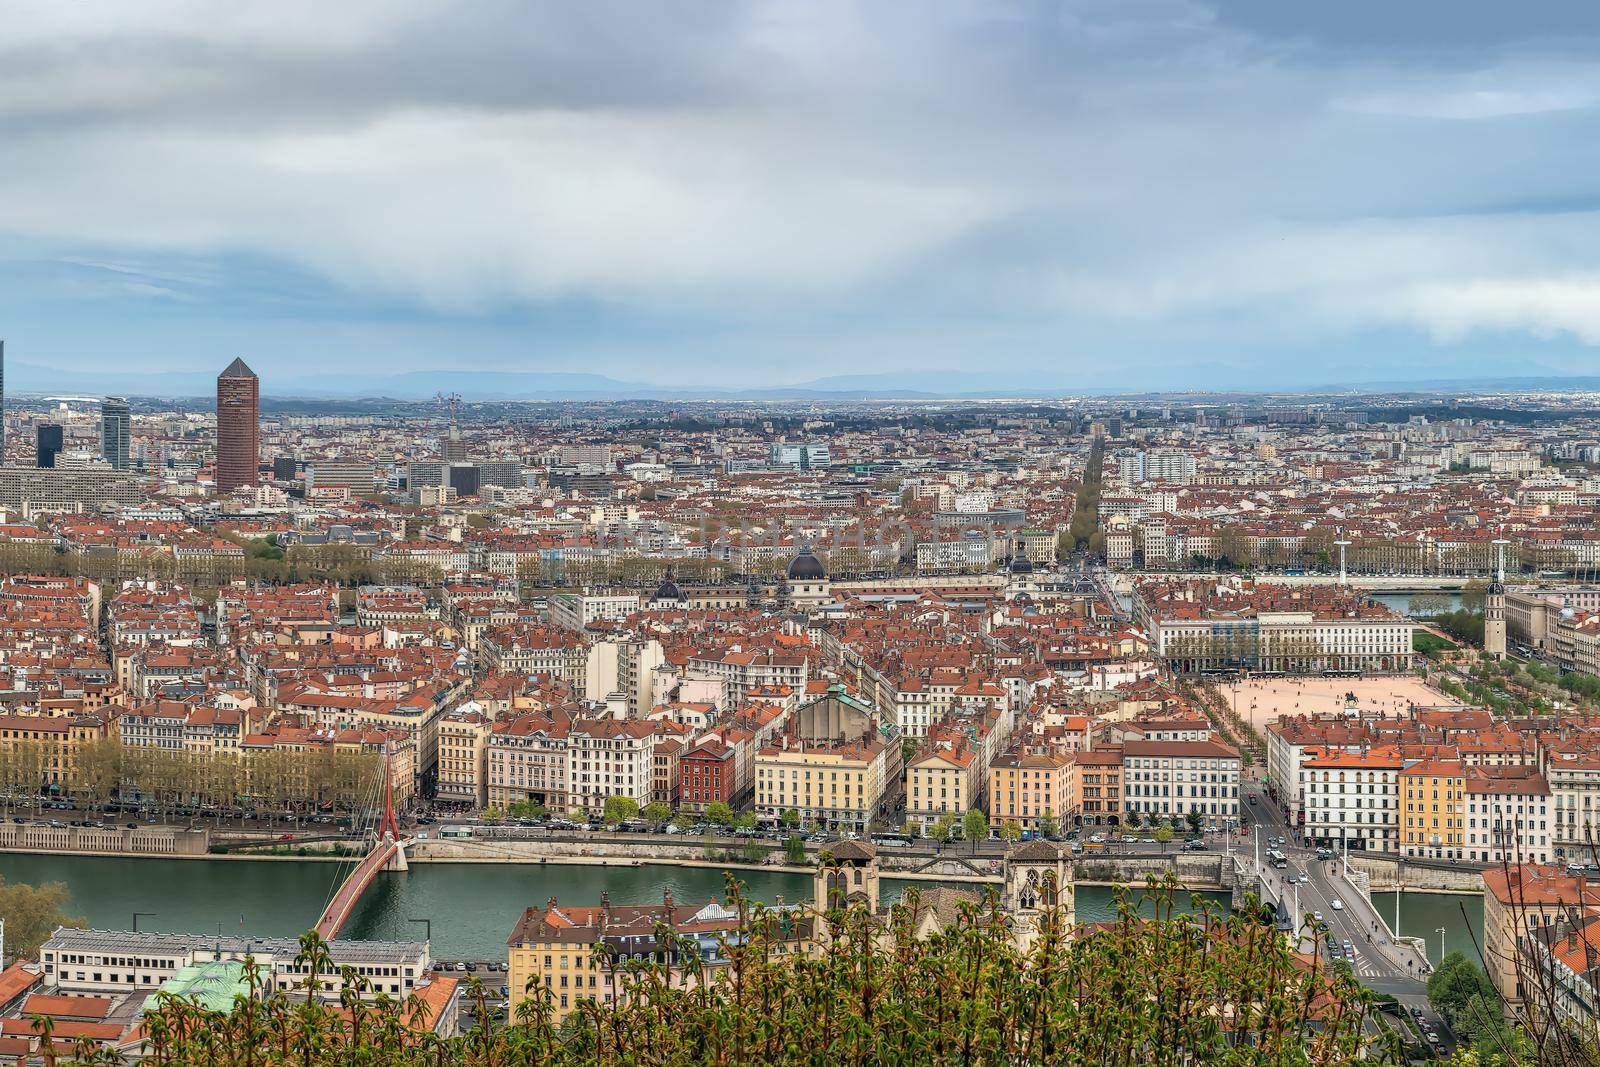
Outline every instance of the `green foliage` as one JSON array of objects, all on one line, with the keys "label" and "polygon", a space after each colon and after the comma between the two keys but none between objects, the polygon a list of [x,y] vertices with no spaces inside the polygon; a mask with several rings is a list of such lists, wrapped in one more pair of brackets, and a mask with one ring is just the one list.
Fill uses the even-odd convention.
[{"label": "green foliage", "polygon": [[1013,843],[1021,839],[1022,833],[1022,826],[1015,820],[1006,820],[1002,825],[1000,829],[1000,837],[1005,841],[1009,843]]},{"label": "green foliage", "polygon": [[1411,596],[1407,603],[1407,613],[1413,616],[1431,616],[1443,613],[1450,610],[1450,598],[1443,594],[1435,592],[1423,592]]},{"label": "green foliage", "polygon": [[1453,1030],[1462,1042],[1469,1045],[1483,1064],[1532,1061],[1532,1044],[1523,1032],[1506,1019],[1497,996],[1474,993],[1451,1021]]},{"label": "green foliage", "polygon": [[0,917],[5,923],[5,947],[8,954],[30,959],[37,959],[39,949],[59,925],[81,928],[86,925],[83,919],[70,917],[65,913],[71,899],[66,886],[58,881],[36,886],[24,883],[8,883],[0,876]]},{"label": "green foliage", "polygon": [[1485,605],[1487,590],[1487,583],[1481,579],[1473,579],[1466,582],[1461,591],[1460,598],[1462,608],[1468,612],[1481,612]]},{"label": "green foliage", "polygon": [[1154,837],[1157,842],[1165,844],[1171,842],[1174,838],[1175,834],[1170,824],[1164,821],[1156,824],[1154,831]]},{"label": "green foliage", "polygon": [[619,796],[608,796],[605,801],[603,807],[603,819],[609,825],[614,826],[637,816],[640,810],[638,802],[631,797]]},{"label": "green foliage", "polygon": [[1039,833],[1046,838],[1055,839],[1060,836],[1061,830],[1059,820],[1047,809],[1038,821]]},{"label": "green foliage", "polygon": [[[1039,1064],[1205,1064],[1274,1067],[1396,1061],[1393,1045],[1375,1044],[1363,1034],[1372,1012],[1369,995],[1344,977],[1299,966],[1272,926],[1206,909],[1197,917],[1174,916],[1172,883],[1151,889],[1141,922],[1138,902],[1121,892],[1115,920],[1086,937],[1070,937],[1059,912],[1047,912],[1029,949],[1020,950],[991,893],[981,905],[963,905],[955,921],[922,940],[915,935],[921,896],[913,889],[881,926],[861,910],[831,911],[816,924],[826,934],[819,954],[793,953],[789,919],[747,902],[731,877],[728,904],[746,918],[727,950],[733,965],[702,975],[694,952],[682,981],[667,981],[661,964],[597,956],[619,991],[614,1002],[583,1001],[558,1029],[553,1023],[552,993],[538,989],[520,1001],[507,1025],[442,1039],[431,1035],[422,1000],[362,1002],[363,979],[346,971],[340,1004],[305,1002],[286,989],[263,995],[259,969],[248,963],[245,978],[253,994],[223,1012],[163,995],[145,1019],[151,1063],[216,1067],[344,1067],[353,1063],[412,1067],[735,1064],[770,1065]],[[301,940],[306,989],[330,975],[327,947],[312,934]],[[466,999],[484,1019],[489,995],[474,975],[467,980]]]},{"label": "green foliage", "polygon": [[707,808],[705,814],[706,823],[721,826],[728,826],[732,824],[734,819],[734,813],[731,807],[725,802],[718,801],[710,804]]},{"label": "green foliage", "polygon": [[1418,629],[1413,632],[1413,650],[1431,658],[1457,648],[1453,643],[1425,630]]},{"label": "green foliage", "polygon": [[653,827],[659,827],[667,823],[672,818],[672,811],[669,805],[662,802],[654,802],[645,806],[639,814]]},{"label": "green foliage", "polygon": [[792,835],[785,841],[785,852],[786,862],[792,865],[799,866],[805,865],[809,862],[804,839],[796,835]]},{"label": "green foliage", "polygon": [[542,819],[546,813],[545,805],[529,800],[514,802],[508,806],[507,812],[512,818],[523,819]]},{"label": "green foliage", "polygon": [[1484,969],[1457,950],[1445,956],[1429,978],[1427,987],[1429,1002],[1453,1027],[1475,995],[1493,1003],[1496,995],[1488,975]]},{"label": "green foliage", "polygon": [[1464,609],[1437,615],[1430,620],[1434,625],[1461,642],[1481,646],[1483,641],[1484,619],[1482,613]]},{"label": "green foliage", "polygon": [[782,811],[779,816],[779,822],[782,826],[792,829],[798,827],[801,822],[800,815],[796,809],[790,808]]},{"label": "green foliage", "polygon": [[946,813],[939,816],[931,828],[930,836],[937,842],[941,844],[948,843],[952,838],[956,824],[954,815]]},{"label": "green foliage", "polygon": [[1198,811],[1191,808],[1187,813],[1186,820],[1190,832],[1198,834],[1201,830],[1203,821],[1202,817]]},{"label": "green foliage", "polygon": [[976,842],[988,836],[989,827],[987,818],[982,810],[974,808],[969,810],[963,817],[961,823],[964,837],[971,841]]}]

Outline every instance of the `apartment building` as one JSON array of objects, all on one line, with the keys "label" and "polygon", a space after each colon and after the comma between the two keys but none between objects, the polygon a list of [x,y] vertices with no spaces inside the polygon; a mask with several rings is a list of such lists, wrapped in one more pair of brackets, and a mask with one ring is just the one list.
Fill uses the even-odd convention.
[{"label": "apartment building", "polygon": [[786,736],[761,750],[756,759],[756,807],[759,814],[774,819],[793,809],[804,821],[814,821],[831,831],[865,833],[883,801],[890,768],[886,743],[876,739],[841,742],[799,740]]},{"label": "apartment building", "polygon": [[567,738],[569,753],[569,803],[595,813],[602,812],[606,798],[613,796],[630,797],[642,807],[650,803],[654,782],[655,725],[651,722],[637,720],[587,719],[574,721]]},{"label": "apartment building", "polygon": [[1122,747],[1124,806],[1130,817],[1135,811],[1148,818],[1186,818],[1191,811],[1207,822],[1231,827],[1237,824],[1239,812],[1238,789],[1242,763],[1238,750],[1218,740],[1200,741],[1127,741]]},{"label": "apartment building", "polygon": [[905,766],[906,819],[925,831],[946,814],[958,817],[977,805],[981,790],[977,754],[971,747],[964,745],[933,746],[913,757]]},{"label": "apartment building", "polygon": [[531,714],[493,724],[486,743],[487,803],[504,810],[513,803],[529,801],[543,805],[552,812],[563,813],[570,809],[569,783],[570,779],[568,741],[570,722],[565,716]]},{"label": "apartment building", "polygon": [[1367,751],[1313,750],[1299,763],[1299,794],[1305,798],[1303,834],[1318,846],[1394,853],[1400,845],[1400,773],[1404,765],[1398,748],[1383,747]]},{"label": "apartment building", "polygon": [[1076,770],[1079,812],[1078,816],[1083,826],[1110,827],[1119,826],[1124,820],[1122,775],[1123,773],[1121,747],[1102,747],[1092,750],[1075,752],[1072,757]]},{"label": "apartment building", "polygon": [[492,731],[492,721],[474,703],[470,702],[441,719],[438,728],[438,758],[436,780],[437,800],[464,803],[480,809],[488,802],[488,744]]},{"label": "apartment building", "polygon": [[1027,833],[1041,830],[1041,820],[1047,816],[1055,820],[1058,828],[1070,826],[1076,813],[1073,799],[1076,764],[1071,756],[1044,752],[1012,751],[997,756],[989,768],[989,812],[991,831],[998,833],[1005,824],[1015,822]]},{"label": "apartment building", "polygon": [[1464,848],[1466,767],[1458,760],[1429,759],[1412,763],[1401,770],[1399,778],[1402,808],[1400,814],[1400,848],[1405,856],[1438,859],[1460,859]]},{"label": "apartment building", "polygon": [[1465,832],[1464,843],[1467,859],[1482,863],[1548,863],[1553,857],[1552,834],[1554,824],[1550,788],[1545,778],[1533,768],[1514,766],[1468,768],[1464,783]]}]

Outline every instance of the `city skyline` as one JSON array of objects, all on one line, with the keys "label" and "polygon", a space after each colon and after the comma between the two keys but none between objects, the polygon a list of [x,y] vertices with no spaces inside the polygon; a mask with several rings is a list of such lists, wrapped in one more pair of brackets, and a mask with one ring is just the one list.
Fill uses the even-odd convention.
[{"label": "city skyline", "polygon": [[660,387],[769,388],[852,374],[991,376],[1047,388],[1311,387],[1346,383],[1587,373],[1600,337],[1594,245],[1597,15],[1580,5],[1409,5],[1403,17],[1364,3],[1286,15],[1272,4],[1155,2],[1136,5],[1026,4],[1003,8],[878,4],[640,14],[634,6],[522,7],[443,13],[421,5],[369,5],[293,18],[196,18],[185,3],[161,4],[137,20],[85,20],[46,4],[14,17],[0,117],[15,151],[0,182],[0,312],[18,364],[86,374],[204,372],[225,354],[270,355],[282,378],[447,369],[594,373]]}]

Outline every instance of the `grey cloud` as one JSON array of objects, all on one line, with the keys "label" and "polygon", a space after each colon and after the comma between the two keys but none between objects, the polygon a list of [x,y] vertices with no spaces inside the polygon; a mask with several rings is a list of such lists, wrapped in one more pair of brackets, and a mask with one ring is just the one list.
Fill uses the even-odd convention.
[{"label": "grey cloud", "polygon": [[[253,254],[322,274],[341,290],[462,313],[579,297],[629,311],[685,312],[734,324],[874,322],[871,333],[895,333],[930,312],[964,317],[978,337],[1011,321],[1094,337],[1107,326],[1255,313],[1273,329],[1348,330],[1405,325],[1448,339],[1479,328],[1596,337],[1573,294],[1595,270],[1596,218],[1583,210],[1550,218],[1510,204],[1584,203],[1596,194],[1594,53],[1570,35],[1556,48],[1538,28],[1506,40],[1489,14],[1438,38],[1441,55],[1416,56],[1409,22],[1385,42],[1346,12],[1290,26],[1268,5],[1147,0],[1068,3],[422,3],[213,5],[172,0],[139,12],[47,3],[17,12],[0,56],[0,231],[73,248],[118,248],[147,257]],[[1479,324],[1462,292],[1494,295]]]}]

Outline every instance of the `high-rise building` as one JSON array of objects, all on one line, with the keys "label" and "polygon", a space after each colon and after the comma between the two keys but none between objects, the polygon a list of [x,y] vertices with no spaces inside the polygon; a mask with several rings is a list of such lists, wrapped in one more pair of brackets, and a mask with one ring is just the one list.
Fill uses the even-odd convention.
[{"label": "high-rise building", "polygon": [[36,466],[41,469],[56,467],[56,458],[64,448],[64,431],[62,426],[55,424],[42,424],[37,427]]},{"label": "high-rise building", "polygon": [[258,485],[260,457],[259,402],[259,379],[241,359],[236,358],[219,376],[217,382],[217,427],[216,484],[218,492],[225,493],[239,487]]},{"label": "high-rise building", "polygon": [[131,469],[131,420],[128,402],[125,398],[107,397],[102,402],[101,455],[112,469],[121,471]]}]

